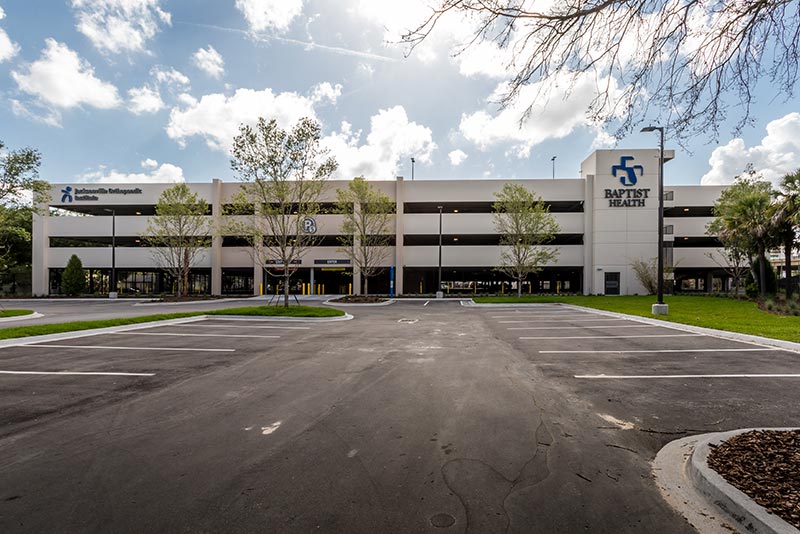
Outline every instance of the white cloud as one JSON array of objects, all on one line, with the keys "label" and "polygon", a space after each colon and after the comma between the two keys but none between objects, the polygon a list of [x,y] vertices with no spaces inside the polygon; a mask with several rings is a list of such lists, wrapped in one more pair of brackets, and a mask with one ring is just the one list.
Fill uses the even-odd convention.
[{"label": "white cloud", "polygon": [[15,99],[10,99],[11,109],[16,116],[28,119],[50,126],[57,127],[61,127],[61,116],[58,112],[51,109],[45,109],[39,113],[30,110],[29,107],[24,104],[20,101]]},{"label": "white cloud", "polygon": [[454,166],[458,166],[466,160],[468,156],[465,152],[459,149],[457,149],[448,153],[448,157],[451,165]]},{"label": "white cloud", "polygon": [[159,163],[155,160],[149,158],[144,160],[140,163],[143,169],[153,169],[157,167]]},{"label": "white cloud", "polygon": [[21,72],[13,71],[11,75],[21,91],[37,96],[43,102],[57,108],[71,108],[85,104],[96,108],[107,109],[117,107],[120,103],[116,87],[95,77],[92,66],[66,45],[51,39],[46,39],[46,47],[38,60],[25,66]]},{"label": "white cloud", "polygon": [[347,179],[362,175],[369,179],[393,179],[396,175],[401,161],[413,155],[419,163],[430,163],[432,153],[437,147],[433,141],[431,130],[425,126],[409,121],[405,110],[401,105],[381,110],[371,117],[370,131],[366,139],[366,144],[360,144],[361,131],[353,131],[350,123],[342,122],[340,131],[323,138],[322,144],[329,148],[339,163],[339,168],[336,174],[338,178]]},{"label": "white cloud", "polygon": [[284,32],[289,29],[294,19],[302,13],[304,0],[236,0],[236,7],[245,17],[251,31],[258,32],[266,30],[274,30],[278,32]]},{"label": "white cloud", "polygon": [[[501,144],[511,144],[511,154],[521,158],[529,157],[532,147],[546,140],[564,138],[580,127],[587,127],[598,133],[598,140],[606,142],[599,125],[592,123],[585,114],[597,94],[597,83],[604,84],[605,80],[597,80],[591,75],[581,75],[574,83],[570,80],[572,73],[558,74],[557,80],[544,88],[540,82],[524,86],[515,102],[494,114],[486,109],[462,115],[459,130],[462,135],[482,150]],[[501,83],[487,101],[497,101],[507,86]],[[612,103],[620,90],[613,79],[609,86]],[[528,104],[532,105],[529,115],[524,119]]]},{"label": "white cloud", "polygon": [[173,68],[168,68],[157,66],[151,69],[150,74],[160,84],[166,84],[172,86],[181,87],[189,85],[190,81],[189,78],[180,72]]},{"label": "white cloud", "polygon": [[4,17],[5,19],[5,13],[2,7],[0,7],[0,19],[1,21]]},{"label": "white cloud", "polygon": [[[150,183],[174,183],[185,182],[182,168],[165,162],[148,173],[126,173],[115,170],[116,169],[107,170],[105,166],[100,166],[96,171],[92,171],[76,177],[76,182],[85,183],[110,183],[127,184]],[[154,160],[146,160],[146,162],[152,161],[155,164]]]},{"label": "white cloud", "polygon": [[19,52],[20,48],[16,43],[11,40],[7,33],[2,29],[0,29],[0,63],[11,59]]},{"label": "white cloud", "polygon": [[765,179],[777,183],[783,175],[800,168],[800,113],[792,112],[781,118],[769,122],[766,127],[767,134],[758,145],[748,148],[742,138],[734,138],[725,145],[715,149],[709,159],[710,169],[701,179],[702,185],[722,185],[731,184],[736,176],[742,174],[747,164],[752,163],[755,170],[761,173]]},{"label": "white cloud", "polygon": [[155,113],[164,108],[164,103],[158,90],[145,86],[138,88],[133,88],[128,91],[129,101],[128,109],[132,112],[137,115],[144,113]]},{"label": "white cloud", "polygon": [[216,79],[221,78],[224,73],[224,61],[221,55],[209,44],[208,49],[199,48],[193,56],[193,61],[196,66],[205,72],[210,76]]},{"label": "white cloud", "polygon": [[300,118],[307,117],[316,119],[315,105],[326,99],[333,103],[341,92],[341,86],[324,83],[312,88],[309,97],[292,92],[275,93],[269,88],[260,91],[249,89],[239,89],[230,97],[217,93],[202,96],[199,101],[186,93],[179,97],[184,107],[171,109],[169,122],[166,129],[168,136],[183,146],[189,137],[196,136],[203,137],[210,148],[226,152],[230,150],[233,138],[237,133],[241,123],[254,124],[259,116],[268,119],[276,119],[280,128],[291,128]]},{"label": "white cloud", "polygon": [[162,23],[171,26],[171,15],[160,8],[160,0],[72,0],[72,7],[77,10],[77,20],[76,29],[83,34],[102,52],[114,53],[127,52],[146,52],[146,43],[157,34]]}]

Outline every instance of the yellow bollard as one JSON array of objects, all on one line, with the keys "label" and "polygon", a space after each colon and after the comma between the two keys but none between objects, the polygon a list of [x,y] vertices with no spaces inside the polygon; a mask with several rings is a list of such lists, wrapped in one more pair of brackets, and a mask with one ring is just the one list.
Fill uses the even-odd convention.
[{"label": "yellow bollard", "polygon": [[474,282],[473,285],[473,289],[474,289],[473,293],[476,294],[477,290],[477,282]]},{"label": "yellow bollard", "polygon": [[419,293],[422,294],[423,292],[423,283],[424,282],[420,281],[420,288]]},{"label": "yellow bollard", "polygon": [[325,287],[323,283],[321,286],[321,294],[325,295]]},{"label": "yellow bollard", "polygon": [[529,287],[529,294],[533,293],[532,292],[532,282],[529,281],[528,283]]},{"label": "yellow bollard", "polygon": [[263,284],[264,283],[260,284],[259,289],[259,295],[263,295]]},{"label": "yellow bollard", "polygon": [[348,286],[348,295],[352,295],[352,284],[351,282]]}]

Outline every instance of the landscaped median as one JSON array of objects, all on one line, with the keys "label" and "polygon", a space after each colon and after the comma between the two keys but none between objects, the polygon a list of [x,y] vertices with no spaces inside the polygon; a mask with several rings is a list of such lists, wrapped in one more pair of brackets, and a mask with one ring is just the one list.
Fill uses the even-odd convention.
[{"label": "landscaped median", "polygon": [[[800,342],[800,317],[779,315],[760,310],[755,302],[721,297],[691,296],[667,296],[664,301],[669,305],[669,316],[658,315],[657,319],[678,323],[795,342]],[[474,297],[474,302],[481,304],[506,304],[561,303],[638,316],[652,318],[651,305],[656,301],[654,296],[524,296],[520,298],[512,297]]]},{"label": "landscaped median", "polygon": [[34,310],[18,309],[9,309],[0,311],[0,319],[30,315],[34,314]]},{"label": "landscaped median", "polygon": [[271,317],[313,318],[337,317],[344,316],[346,312],[333,308],[325,308],[313,306],[293,306],[288,308],[271,306],[253,306],[205,311],[150,315],[144,316],[103,320],[56,323],[14,327],[0,329],[0,339],[9,339],[112,327],[192,317],[221,315],[228,316]]}]

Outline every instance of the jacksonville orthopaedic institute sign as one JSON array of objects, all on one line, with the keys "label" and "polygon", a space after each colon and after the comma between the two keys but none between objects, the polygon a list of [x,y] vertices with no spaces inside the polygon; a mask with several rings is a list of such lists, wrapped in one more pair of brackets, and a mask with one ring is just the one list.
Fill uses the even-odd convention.
[{"label": "jacksonville orthopaedic institute sign", "polygon": [[620,207],[646,207],[646,202],[649,197],[650,189],[635,187],[638,181],[637,172],[640,177],[643,173],[643,165],[634,165],[628,166],[628,163],[635,158],[631,156],[621,156],[619,165],[612,165],[612,174],[614,178],[619,178],[620,183],[626,187],[613,189],[604,189],[604,198],[609,200],[609,207],[615,208]]},{"label": "jacksonville orthopaedic institute sign", "polygon": [[74,201],[99,201],[103,195],[140,195],[144,193],[141,188],[107,188],[103,187],[95,188],[73,188],[67,185],[61,192],[61,203],[71,203]]}]

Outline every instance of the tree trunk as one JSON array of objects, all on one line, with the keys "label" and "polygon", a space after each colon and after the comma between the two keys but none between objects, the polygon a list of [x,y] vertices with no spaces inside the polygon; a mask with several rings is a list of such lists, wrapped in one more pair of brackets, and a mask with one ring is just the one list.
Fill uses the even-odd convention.
[{"label": "tree trunk", "polygon": [[784,239],[785,266],[786,280],[786,297],[788,301],[793,295],[793,288],[791,275],[792,273],[792,264],[791,257],[792,247],[794,243],[794,231],[791,227],[786,233]]},{"label": "tree trunk", "polygon": [[189,258],[189,252],[187,248],[184,252],[184,261],[183,284],[183,290],[182,295],[187,298],[188,295],[188,284],[190,271]]},{"label": "tree trunk", "polygon": [[284,307],[289,308],[289,282],[291,274],[286,265],[284,265],[284,289],[283,287],[284,293]]},{"label": "tree trunk", "polygon": [[522,283],[523,279],[519,277],[518,282],[518,298],[522,299],[521,298],[522,292]]},{"label": "tree trunk", "polygon": [[365,276],[364,278],[363,276],[364,286],[364,291],[363,289],[364,296],[368,296],[369,295],[368,288],[368,282],[369,278]]},{"label": "tree trunk", "polygon": [[759,268],[760,290],[760,294],[763,299],[766,295],[766,269],[765,264],[766,262],[765,251],[764,247],[759,247]]}]

